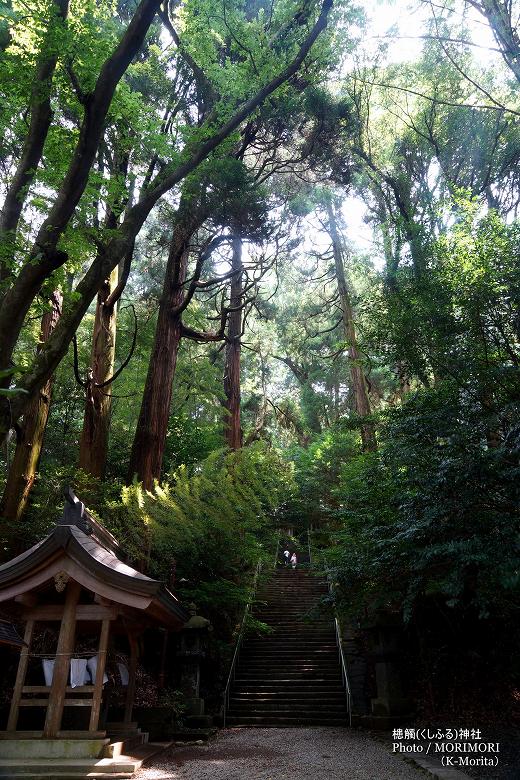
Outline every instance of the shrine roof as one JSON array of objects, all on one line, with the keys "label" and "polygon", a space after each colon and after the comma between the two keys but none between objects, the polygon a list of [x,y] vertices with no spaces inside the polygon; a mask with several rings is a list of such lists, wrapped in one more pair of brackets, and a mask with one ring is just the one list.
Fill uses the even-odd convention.
[{"label": "shrine roof", "polygon": [[184,623],[190,616],[176,598],[163,583],[140,572],[124,562],[118,556],[122,551],[116,539],[69,490],[63,515],[47,537],[16,557],[0,566],[0,602],[11,598],[49,580],[58,570],[64,570],[87,587],[114,601],[145,610],[158,618],[167,616],[171,620]]}]

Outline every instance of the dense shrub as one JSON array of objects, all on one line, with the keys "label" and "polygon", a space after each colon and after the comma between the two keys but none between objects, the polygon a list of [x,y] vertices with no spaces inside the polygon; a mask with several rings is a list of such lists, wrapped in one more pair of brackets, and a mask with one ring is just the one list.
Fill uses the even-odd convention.
[{"label": "dense shrub", "polygon": [[271,560],[275,544],[275,526],[271,516],[285,500],[292,484],[292,468],[262,442],[236,452],[217,450],[196,466],[178,468],[168,482],[156,486],[153,492],[144,491],[138,483],[125,487],[115,482],[98,483],[74,468],[60,468],[46,472],[45,479],[38,482],[23,527],[19,526],[15,544],[21,551],[50,531],[61,512],[65,487],[71,485],[82,500],[116,536],[132,563],[154,577],[168,581],[175,569],[176,591],[187,600],[192,600],[213,619],[229,627],[248,594],[252,571],[262,555]]}]

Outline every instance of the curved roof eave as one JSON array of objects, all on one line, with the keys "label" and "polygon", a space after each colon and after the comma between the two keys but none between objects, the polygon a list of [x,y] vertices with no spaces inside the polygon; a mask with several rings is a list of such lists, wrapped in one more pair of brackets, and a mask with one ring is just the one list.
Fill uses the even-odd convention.
[{"label": "curved roof eave", "polygon": [[63,552],[80,566],[86,569],[91,576],[120,589],[150,597],[157,597],[162,604],[175,612],[179,611],[179,617],[184,616],[184,611],[176,598],[161,582],[141,573],[124,563],[108,550],[76,526],[59,525],[46,538],[23,553],[0,566],[0,589],[5,589],[14,583],[19,582],[44,567]]}]

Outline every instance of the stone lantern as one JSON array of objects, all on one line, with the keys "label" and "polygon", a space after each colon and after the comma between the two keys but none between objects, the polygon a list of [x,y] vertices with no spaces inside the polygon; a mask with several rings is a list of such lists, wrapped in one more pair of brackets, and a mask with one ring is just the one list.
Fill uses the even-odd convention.
[{"label": "stone lantern", "polygon": [[401,717],[409,715],[413,708],[411,701],[403,691],[402,676],[402,625],[398,616],[383,610],[378,610],[374,616],[372,623],[364,626],[371,636],[372,654],[374,659],[377,690],[377,698],[371,699],[372,715],[380,717]]},{"label": "stone lantern", "polygon": [[204,700],[199,696],[200,690],[200,665],[206,655],[207,641],[208,634],[212,629],[210,621],[202,616],[196,614],[196,605],[192,603],[187,607],[190,617],[183,627],[180,637],[180,645],[177,655],[181,661],[181,671],[180,688],[186,698],[186,715],[194,717],[204,717]]}]

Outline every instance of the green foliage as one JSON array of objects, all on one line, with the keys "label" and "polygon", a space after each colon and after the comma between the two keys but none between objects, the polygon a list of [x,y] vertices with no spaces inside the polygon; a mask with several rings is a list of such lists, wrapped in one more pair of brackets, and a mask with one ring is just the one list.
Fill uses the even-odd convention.
[{"label": "green foliage", "polygon": [[[123,500],[118,514],[121,530],[125,529],[127,544],[135,557],[143,555],[143,538],[148,540],[150,565],[155,575],[165,577],[170,559],[176,558],[184,575],[195,576],[198,567],[211,577],[248,569],[261,551],[257,537],[269,527],[269,515],[283,499],[291,473],[265,445],[259,444],[235,453],[215,451],[199,465],[190,470],[181,466],[174,474],[170,484],[157,486],[153,494],[144,491],[138,484],[123,489]],[[194,567],[190,566],[189,559],[193,559]]]},{"label": "green foliage", "polygon": [[429,246],[428,273],[418,279],[409,268],[403,267],[396,273],[392,287],[384,281],[367,296],[363,304],[365,311],[377,307],[378,315],[369,325],[368,342],[388,361],[404,364],[409,374],[427,385],[436,378],[451,377],[460,384],[467,384],[469,392],[476,392],[478,386],[500,396],[514,398],[516,349],[519,315],[517,290],[520,282],[517,259],[520,246],[519,226],[517,222],[507,224],[494,210],[482,216],[480,201],[459,197],[452,206],[456,211],[456,220],[451,228]]},{"label": "green foliage", "polygon": [[342,420],[332,426],[315,438],[307,448],[293,447],[287,451],[287,457],[294,463],[295,473],[295,488],[290,500],[282,513],[283,523],[289,527],[295,527],[302,530],[334,523],[337,506],[336,488],[339,476],[345,464],[357,455],[356,436]]},{"label": "green foliage", "polygon": [[[86,398],[84,388],[75,381],[70,353],[55,371],[52,406],[38,478],[24,523],[6,530],[17,550],[41,538],[54,523],[64,487],[70,485],[122,542],[134,564],[167,581],[176,569],[176,592],[186,601],[195,601],[227,638],[249,594],[250,575],[259,557],[272,557],[274,524],[315,531],[334,570],[343,606],[358,614],[382,607],[400,611],[416,629],[433,606],[453,618],[512,621],[518,592],[519,492],[520,227],[517,221],[519,160],[518,95],[499,68],[485,66],[470,47],[471,26],[451,12],[440,20],[445,42],[428,33],[421,56],[413,62],[386,56],[389,44],[361,41],[362,12],[353,2],[335,1],[329,23],[299,71],[157,205],[137,239],[128,284],[119,305],[116,366],[128,355],[134,332],[128,300],[137,310],[137,343],[133,358],[113,386],[107,478],[103,484],[74,469]],[[65,312],[79,295],[72,287],[117,232],[130,193],[139,200],[141,183],[170,172],[291,61],[319,14],[320,0],[187,0],[168,8],[180,41],[172,45],[165,20],[157,17],[115,92],[85,191],[58,244],[68,259],[38,290],[17,345],[13,369],[0,373],[0,396],[13,396],[10,378],[30,369],[39,346],[39,323],[51,292],[62,289]],[[66,21],[58,18],[53,0],[5,0],[0,11],[0,161],[7,185],[12,179],[30,126],[32,97],[49,93],[53,116],[34,178],[19,196],[24,209],[16,234],[2,237],[3,289],[25,264],[35,233],[54,201],[77,145],[88,93],[134,12],[133,4],[73,0]],[[219,345],[182,340],[175,376],[162,473],[165,481],[149,493],[136,483],[122,489],[148,368],[171,233],[180,194],[189,213],[203,207],[208,217],[186,247],[188,289],[197,254],[210,238],[228,230],[243,235],[247,313],[241,351],[242,421],[246,441],[264,439],[233,454],[223,449],[223,352]],[[328,203],[334,204],[345,240],[344,258],[361,366],[366,373],[380,450],[361,456],[350,360],[326,220]],[[222,244],[207,262],[182,324],[196,330],[218,329],[219,315],[229,297],[229,248]],[[347,191],[363,199],[375,241],[365,255],[357,250]],[[81,376],[91,363],[92,308],[77,330]],[[56,67],[48,84],[33,82],[38,64],[56,54]],[[250,618],[249,629],[264,632],[266,626]],[[282,456],[264,443],[286,448]],[[467,104],[486,100],[486,110]]]},{"label": "green foliage", "polygon": [[131,561],[154,577],[168,581],[175,564],[178,593],[185,600],[194,601],[216,624],[230,630],[232,620],[246,602],[252,571],[261,556],[271,561],[275,545],[275,531],[271,516],[286,499],[292,485],[292,468],[261,442],[237,452],[215,450],[205,460],[190,467],[179,466],[168,482],[158,485],[151,494],[137,484],[122,488],[116,481],[100,483],[73,468],[47,469],[45,479],[38,482],[23,530],[25,545],[42,538],[54,524],[65,487],[71,485],[81,499],[119,539]]},{"label": "green foliage", "polygon": [[381,289],[381,310],[379,347],[389,349],[393,360],[405,360],[409,372],[431,386],[411,396],[402,407],[387,411],[381,434],[383,444],[379,454],[351,460],[344,468],[334,496],[340,505],[335,514],[343,525],[331,554],[338,568],[338,576],[351,595],[354,589],[358,603],[374,607],[385,605],[401,606],[409,619],[424,597],[437,598],[446,608],[472,611],[482,617],[499,614],[508,618],[519,586],[517,560],[519,540],[518,489],[519,462],[518,387],[518,224],[505,224],[494,211],[480,217],[477,202],[459,200],[457,219],[450,230],[432,244],[428,276],[419,280],[405,271],[398,275],[398,292]]},{"label": "green foliage", "polygon": [[444,382],[442,387],[417,393],[402,408],[388,412],[383,432],[384,440],[380,453],[355,459],[344,467],[335,494],[340,505],[335,514],[344,527],[334,535],[335,547],[329,552],[346,599],[358,606],[402,608],[406,617],[410,618],[426,596],[434,598],[446,608],[471,611],[483,618],[492,614],[510,620],[520,587],[517,564],[520,539],[519,492],[520,460],[520,430],[514,425],[499,448],[489,448],[486,444],[486,423],[472,399],[452,383]]}]

